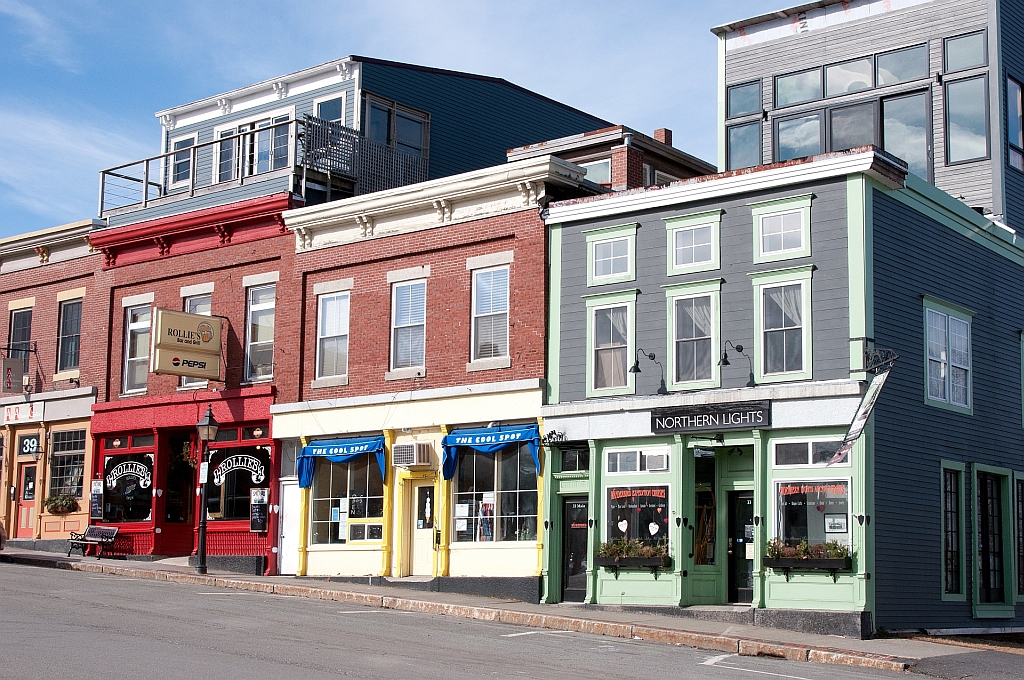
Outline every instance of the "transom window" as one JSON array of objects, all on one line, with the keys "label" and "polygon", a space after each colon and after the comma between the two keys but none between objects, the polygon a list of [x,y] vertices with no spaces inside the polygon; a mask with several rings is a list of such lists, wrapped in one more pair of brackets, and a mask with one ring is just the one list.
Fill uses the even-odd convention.
[{"label": "transom window", "polygon": [[269,379],[273,376],[274,366],[274,342],[276,289],[275,285],[253,287],[248,289],[246,375],[249,380]]},{"label": "transom window", "polygon": [[455,483],[454,506],[454,536],[456,542],[535,541],[537,537],[537,469],[527,444],[509,446],[494,454],[486,454],[467,447],[461,447]]},{"label": "transom window", "polygon": [[929,76],[928,59],[928,48],[926,44],[916,46],[877,55],[876,60],[876,81],[878,86],[891,85],[925,78]]},{"label": "transom window", "polygon": [[124,375],[123,392],[131,392],[145,390],[147,385],[150,342],[151,309],[148,304],[143,306],[130,307],[125,310],[126,321]]},{"label": "transom window", "polygon": [[774,466],[779,467],[817,465],[822,466],[840,464],[849,464],[848,455],[832,463],[842,443],[841,441],[816,441],[812,442],[774,442]]},{"label": "transom window", "polygon": [[822,73],[820,68],[812,69],[788,75],[775,77],[775,98],[777,107],[782,107],[822,98]]},{"label": "transom window", "polygon": [[669,458],[668,449],[658,448],[649,450],[629,450],[607,451],[607,473],[652,472],[667,472],[669,468]]},{"label": "transom window", "polygon": [[396,283],[393,287],[392,350],[392,369],[420,367],[425,365],[425,280],[405,283]]},{"label": "transom window", "polygon": [[473,271],[473,344],[472,361],[508,356],[509,267],[503,267],[494,269]]},{"label": "transom window", "polygon": [[349,326],[350,296],[348,292],[319,295],[319,305],[317,339],[317,378],[347,375],[349,344]]},{"label": "transom window", "polygon": [[594,267],[594,278],[600,278],[610,277],[628,273],[630,264],[629,241],[626,237],[612,240],[596,242],[593,247]]},{"label": "transom window", "polygon": [[825,93],[827,97],[835,96],[870,89],[873,85],[873,60],[871,56],[831,65],[825,67]]},{"label": "transom window", "polygon": [[987,58],[985,32],[981,31],[973,33],[944,39],[944,71],[949,73],[987,65]]},{"label": "transom window", "polygon": [[342,544],[363,541],[379,541],[383,539],[384,485],[380,468],[373,456],[365,455],[352,462],[344,463],[333,463],[323,458],[316,460],[312,491],[312,512],[311,543],[316,544]]},{"label": "transom window", "polygon": [[929,400],[966,408],[970,407],[970,322],[963,318],[959,318],[939,309],[927,308],[926,312],[927,324],[927,394]]}]

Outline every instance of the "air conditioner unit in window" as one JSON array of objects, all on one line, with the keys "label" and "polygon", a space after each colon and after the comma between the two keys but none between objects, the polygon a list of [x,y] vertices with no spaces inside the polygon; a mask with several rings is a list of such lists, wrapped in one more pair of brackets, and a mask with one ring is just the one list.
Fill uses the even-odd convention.
[{"label": "air conditioner unit in window", "polygon": [[395,444],[392,449],[393,464],[398,467],[404,467],[423,466],[430,465],[430,442],[415,442],[413,443]]},{"label": "air conditioner unit in window", "polygon": [[647,471],[664,471],[668,469],[668,453],[660,453],[658,454],[645,454],[646,468]]}]

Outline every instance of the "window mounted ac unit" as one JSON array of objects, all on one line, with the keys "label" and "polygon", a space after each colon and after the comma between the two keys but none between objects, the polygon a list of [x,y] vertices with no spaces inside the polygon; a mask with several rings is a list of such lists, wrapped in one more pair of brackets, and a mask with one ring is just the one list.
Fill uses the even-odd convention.
[{"label": "window mounted ac unit", "polygon": [[392,453],[394,465],[400,467],[409,467],[430,465],[430,442],[415,442],[411,443],[395,444],[392,449]]},{"label": "window mounted ac unit", "polygon": [[668,453],[660,453],[658,454],[646,454],[645,457],[647,471],[664,471],[668,469]]}]

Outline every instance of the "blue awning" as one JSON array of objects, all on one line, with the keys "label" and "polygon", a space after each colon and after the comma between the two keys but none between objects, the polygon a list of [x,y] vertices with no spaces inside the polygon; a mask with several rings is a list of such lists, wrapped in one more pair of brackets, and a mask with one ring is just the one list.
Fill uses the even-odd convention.
[{"label": "blue awning", "polygon": [[478,428],[454,430],[442,439],[442,470],[445,479],[453,479],[458,463],[459,447],[468,447],[483,453],[493,454],[506,447],[522,443],[527,443],[538,472],[540,468],[539,454],[540,440],[538,425],[534,424],[523,425],[501,426],[490,428]]},{"label": "blue awning", "polygon": [[382,435],[369,437],[323,440],[316,440],[303,447],[297,459],[297,468],[300,487],[309,488],[312,484],[316,458],[323,458],[331,462],[340,463],[350,462],[364,455],[375,454],[382,474],[382,479],[386,477],[386,469],[384,447],[384,439]]}]

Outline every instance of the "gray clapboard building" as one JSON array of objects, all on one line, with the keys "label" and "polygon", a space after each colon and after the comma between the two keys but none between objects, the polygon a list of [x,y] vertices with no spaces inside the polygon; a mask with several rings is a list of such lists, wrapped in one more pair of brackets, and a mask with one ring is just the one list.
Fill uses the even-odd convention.
[{"label": "gray clapboard building", "polygon": [[821,0],[715,27],[719,40],[719,168],[731,170],[873,143],[907,162],[911,171],[986,215],[1019,229],[1024,223],[1024,136],[1022,132],[1021,84],[1024,79],[1024,6],[1019,0]]}]

